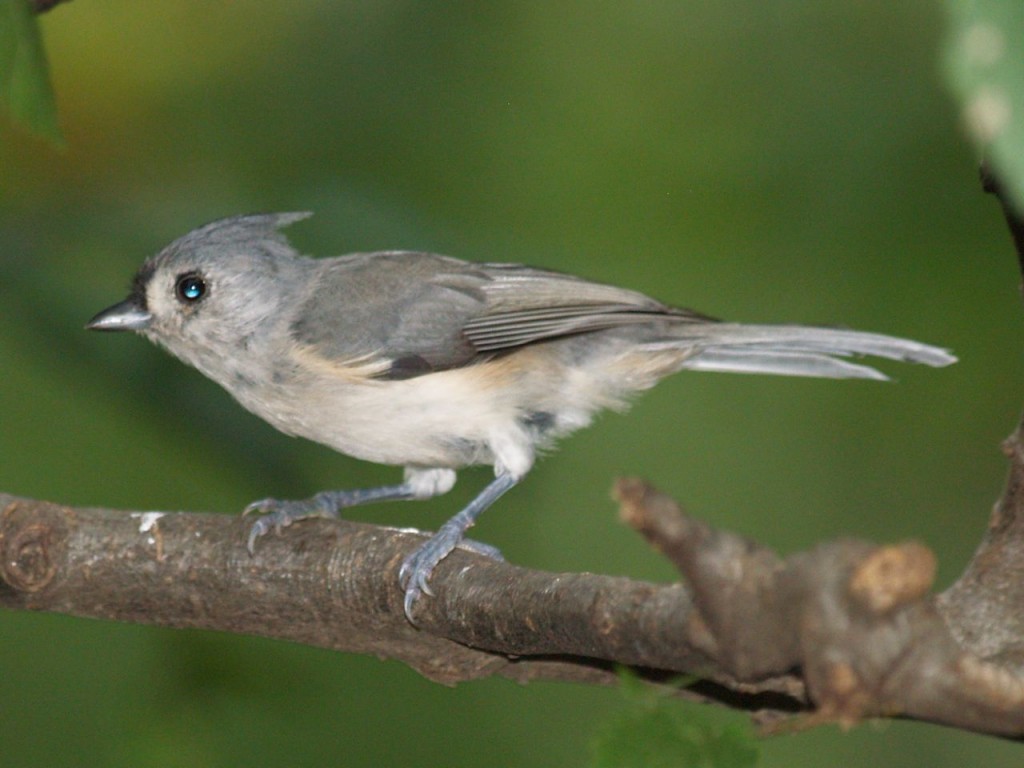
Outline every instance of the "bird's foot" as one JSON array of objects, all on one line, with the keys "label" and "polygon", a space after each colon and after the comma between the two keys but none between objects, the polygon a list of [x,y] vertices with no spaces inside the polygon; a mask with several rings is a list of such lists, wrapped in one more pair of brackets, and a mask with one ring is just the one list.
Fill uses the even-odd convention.
[{"label": "bird's foot", "polygon": [[273,498],[266,498],[249,504],[243,511],[243,515],[258,513],[262,515],[251,526],[247,540],[247,549],[252,556],[257,540],[271,531],[278,533],[284,528],[299,520],[317,517],[332,519],[338,518],[339,512],[343,505],[338,504],[336,498],[329,498],[324,494],[318,494],[308,499],[298,500],[280,500]]},{"label": "bird's foot", "polygon": [[404,604],[404,611],[409,621],[414,624],[413,613],[414,606],[422,595],[434,596],[428,582],[435,568],[457,547],[494,560],[504,561],[504,557],[496,547],[464,538],[464,530],[450,520],[433,536],[404,560],[399,571],[399,583],[405,591]]}]

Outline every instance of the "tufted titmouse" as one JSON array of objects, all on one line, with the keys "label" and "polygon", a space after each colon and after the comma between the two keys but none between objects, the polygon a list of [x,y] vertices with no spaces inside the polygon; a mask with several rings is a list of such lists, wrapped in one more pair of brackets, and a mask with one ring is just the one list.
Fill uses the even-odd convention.
[{"label": "tufted titmouse", "polygon": [[942,367],[956,361],[947,351],[910,340],[854,331],[786,325],[748,325],[723,322],[689,310],[672,308],[639,293],[541,269],[512,264],[472,263],[429,253],[391,251],[313,260],[296,252],[277,229],[308,217],[308,212],[230,217],[194,230],[146,261],[137,274],[128,298],[91,318],[90,330],[137,330],[226,388],[245,407],[286,434],[302,436],[364,460],[405,466],[404,482],[380,488],[323,492],[303,501],[260,500],[246,509],[263,513],[250,529],[249,551],[261,535],[309,516],[337,517],[342,508],[375,501],[428,498],[451,490],[459,467],[492,464],[496,479],[402,564],[399,577],[405,591],[405,611],[409,617],[435,566],[458,545],[479,514],[526,475],[539,449],[588,424],[599,409],[623,407],[628,397],[679,369],[843,378],[887,378],[872,368],[837,358],[866,354]]}]

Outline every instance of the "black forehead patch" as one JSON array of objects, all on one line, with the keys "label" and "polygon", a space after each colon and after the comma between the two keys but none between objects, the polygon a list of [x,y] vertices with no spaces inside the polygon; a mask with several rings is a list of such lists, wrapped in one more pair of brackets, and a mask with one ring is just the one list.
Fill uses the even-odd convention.
[{"label": "black forehead patch", "polygon": [[133,279],[130,291],[130,297],[141,309],[148,309],[146,299],[146,289],[155,271],[155,267],[147,261],[139,270]]}]

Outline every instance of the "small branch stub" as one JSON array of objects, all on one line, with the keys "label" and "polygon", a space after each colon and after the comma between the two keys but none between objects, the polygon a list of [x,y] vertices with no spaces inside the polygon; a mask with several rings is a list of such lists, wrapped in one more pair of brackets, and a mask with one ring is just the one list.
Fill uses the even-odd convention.
[{"label": "small branch stub", "polygon": [[0,516],[0,578],[13,589],[24,592],[37,592],[50,584],[56,574],[61,554],[53,551],[56,544],[64,537],[54,529],[54,523],[60,517],[44,514],[37,514],[38,510],[27,509],[16,501],[4,507]]},{"label": "small branch stub", "polygon": [[921,599],[926,595],[933,585],[937,564],[935,556],[928,548],[917,542],[911,542],[900,545],[879,548],[855,569],[850,582],[850,595],[873,613],[883,614]]}]

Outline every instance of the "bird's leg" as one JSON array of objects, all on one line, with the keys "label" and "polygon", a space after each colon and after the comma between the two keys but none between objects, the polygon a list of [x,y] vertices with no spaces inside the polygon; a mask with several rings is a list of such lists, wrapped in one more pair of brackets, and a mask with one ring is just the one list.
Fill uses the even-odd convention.
[{"label": "bird's leg", "polygon": [[359,505],[384,501],[425,499],[445,493],[455,484],[455,471],[448,469],[406,468],[404,483],[372,488],[321,492],[308,499],[298,500],[282,500],[267,498],[249,504],[242,514],[262,513],[250,530],[247,542],[248,551],[252,555],[257,540],[272,530],[278,531],[296,521],[312,517],[337,518],[341,510]]},{"label": "bird's leg", "polygon": [[[475,522],[481,513],[518,482],[518,478],[506,472],[500,472],[488,486],[463,509],[450,519],[424,544],[404,560],[399,572],[399,580],[405,591],[404,609],[407,617],[413,624],[412,609],[417,599],[423,594],[432,595],[428,581],[435,567],[463,541],[466,532]],[[485,550],[469,547],[482,554],[491,555]]]}]

